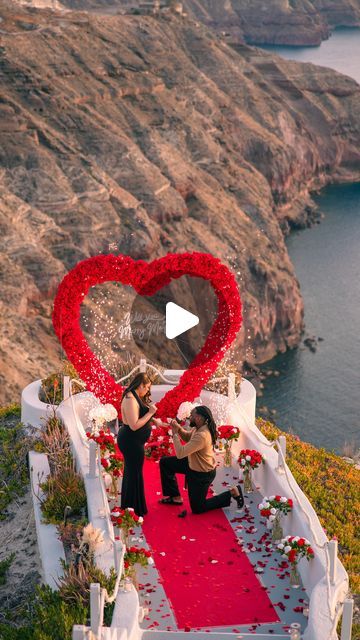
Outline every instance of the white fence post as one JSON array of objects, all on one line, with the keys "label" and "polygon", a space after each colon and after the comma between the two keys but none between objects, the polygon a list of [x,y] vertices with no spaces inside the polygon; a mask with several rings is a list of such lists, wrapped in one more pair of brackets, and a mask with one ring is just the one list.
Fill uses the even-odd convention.
[{"label": "white fence post", "polygon": [[63,400],[67,400],[70,396],[71,389],[70,388],[70,377],[64,375],[63,378]]},{"label": "white fence post", "polygon": [[85,640],[87,636],[88,627],[84,627],[86,626],[82,624],[74,624],[72,634],[72,640]]},{"label": "white fence post", "polygon": [[336,572],[337,562],[338,544],[337,540],[330,540],[328,544],[329,553],[330,561],[330,580],[332,585],[334,585],[336,581]]},{"label": "white fence post", "polygon": [[83,625],[73,625],[72,634],[72,640],[85,640],[87,636],[87,633],[88,627],[87,627]]},{"label": "white fence post", "polygon": [[120,569],[120,565],[122,553],[123,543],[119,540],[115,540],[114,545],[113,543],[114,557],[114,564],[116,573],[118,574]]},{"label": "white fence post", "polygon": [[228,399],[233,402],[236,398],[235,381],[235,373],[232,372],[228,374]]},{"label": "white fence post", "polygon": [[[286,472],[284,467],[286,456],[286,437],[282,435],[280,436],[279,437],[279,443],[278,460],[278,464],[277,471],[282,474]],[[282,452],[282,457],[281,455]]]},{"label": "white fence post", "polygon": [[96,583],[92,583],[90,586],[90,624],[92,633],[97,635],[99,627],[100,619],[100,584]]},{"label": "white fence post", "polygon": [[341,630],[341,640],[351,640],[352,630],[353,610],[353,606],[354,602],[353,599],[345,599],[343,608],[343,612]]},{"label": "white fence post", "polygon": [[98,445],[97,444],[94,440],[90,440],[89,443],[89,469],[88,478],[92,478],[92,479],[97,477],[97,468],[96,461],[97,449]]},{"label": "white fence post", "polygon": [[147,364],[146,363],[146,359],[141,358],[140,361],[139,371],[143,373],[145,373],[146,372],[146,368]]}]

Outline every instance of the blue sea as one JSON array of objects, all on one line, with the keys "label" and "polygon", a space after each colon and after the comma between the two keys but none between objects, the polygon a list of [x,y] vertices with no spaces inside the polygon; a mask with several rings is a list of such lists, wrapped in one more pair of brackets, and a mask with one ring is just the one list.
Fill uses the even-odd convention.
[{"label": "blue sea", "polygon": [[[339,453],[343,452],[344,443],[352,443],[360,447],[360,183],[349,185],[333,185],[326,188],[315,199],[325,217],[322,223],[306,230],[292,233],[287,240],[287,246],[299,280],[305,306],[306,335],[320,337],[315,354],[303,345],[278,356],[265,365],[264,369],[277,369],[282,375],[267,378],[263,395],[258,401],[258,406],[266,405],[270,409],[276,409],[275,421],[279,427],[296,433],[303,440]],[[287,58],[331,67],[360,81],[360,29],[337,29],[330,38],[318,47],[304,48],[271,46],[263,47]]]}]

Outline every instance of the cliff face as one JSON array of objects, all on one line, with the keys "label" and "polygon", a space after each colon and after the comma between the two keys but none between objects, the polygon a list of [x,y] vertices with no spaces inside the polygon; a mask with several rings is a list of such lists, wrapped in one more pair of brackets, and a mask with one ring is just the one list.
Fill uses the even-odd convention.
[{"label": "cliff face", "polygon": [[344,26],[348,27],[355,26],[360,26],[360,4],[358,0],[311,0],[315,8],[320,14],[324,16],[329,25],[333,27],[340,26]]},{"label": "cliff face", "polygon": [[[224,36],[229,44],[273,44],[296,45],[318,45],[330,35],[332,29],[339,26],[355,27],[360,25],[360,0],[182,0],[183,5],[188,14],[194,17]],[[100,12],[107,14],[114,14],[133,10],[139,4],[137,0],[17,0],[15,1],[27,6],[58,8],[62,6],[65,9]]]},{"label": "cliff face", "polygon": [[[183,5],[188,14],[203,22],[225,36],[228,42],[234,44],[265,44],[304,45],[318,45],[330,35],[332,29],[338,26],[360,26],[360,0],[182,0]],[[111,14],[131,10],[138,5],[137,0],[61,0],[61,3],[56,0],[16,0],[24,4],[54,7],[56,2],[69,9],[97,11]]]},{"label": "cliff face", "polygon": [[195,16],[219,32],[224,32],[229,42],[236,43],[246,42],[250,44],[319,45],[321,41],[329,37],[331,29],[337,26],[360,26],[360,3],[356,0],[183,0],[188,11],[192,12]]},{"label": "cliff face", "polygon": [[[244,326],[236,348],[241,357],[260,362],[271,357],[275,352],[297,344],[303,324],[303,306],[298,284],[284,244],[283,230],[292,224],[305,224],[312,206],[308,192],[334,179],[360,178],[360,105],[358,84],[324,68],[287,62],[246,45],[236,52],[198,23],[170,15],[157,18],[140,16],[107,17],[20,8],[14,13],[4,0],[0,0],[1,27],[0,38],[0,190],[0,261],[1,369],[0,402],[12,399],[26,383],[56,367],[60,353],[50,320],[53,296],[63,275],[82,258],[114,250],[149,260],[166,253],[194,250],[209,251],[231,265],[237,275],[244,303]],[[122,311],[115,297],[114,323],[121,323]],[[101,352],[111,349],[99,340],[96,349]],[[113,344],[118,360],[121,344]],[[129,292],[125,292],[122,302],[130,300]]]}]

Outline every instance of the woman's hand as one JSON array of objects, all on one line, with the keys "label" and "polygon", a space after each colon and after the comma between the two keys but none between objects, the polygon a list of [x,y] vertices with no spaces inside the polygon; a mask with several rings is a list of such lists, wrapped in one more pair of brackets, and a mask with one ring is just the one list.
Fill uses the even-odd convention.
[{"label": "woman's hand", "polygon": [[156,404],[151,403],[148,405],[149,411],[153,416],[157,411],[157,408]]}]

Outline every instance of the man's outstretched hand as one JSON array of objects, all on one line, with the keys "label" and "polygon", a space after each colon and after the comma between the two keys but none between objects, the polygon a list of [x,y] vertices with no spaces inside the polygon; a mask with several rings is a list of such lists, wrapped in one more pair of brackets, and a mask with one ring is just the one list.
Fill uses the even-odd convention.
[{"label": "man's outstretched hand", "polygon": [[174,419],[170,421],[170,425],[173,433],[178,433],[179,429],[179,425],[177,421]]}]

